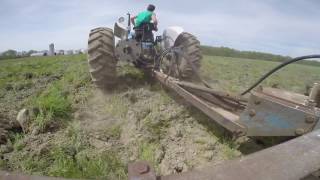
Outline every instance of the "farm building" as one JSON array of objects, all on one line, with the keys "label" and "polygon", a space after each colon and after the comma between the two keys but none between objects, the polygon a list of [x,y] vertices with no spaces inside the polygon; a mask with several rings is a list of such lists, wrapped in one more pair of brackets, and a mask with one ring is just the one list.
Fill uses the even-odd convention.
[{"label": "farm building", "polygon": [[74,53],[74,51],[72,50],[67,50],[66,52],[65,50],[65,55],[73,55]]},{"label": "farm building", "polygon": [[48,54],[45,52],[38,52],[30,54],[30,56],[34,57],[35,56],[45,56]]},{"label": "farm building", "polygon": [[54,53],[57,55],[64,55],[65,53],[65,51],[63,50],[59,50]]}]

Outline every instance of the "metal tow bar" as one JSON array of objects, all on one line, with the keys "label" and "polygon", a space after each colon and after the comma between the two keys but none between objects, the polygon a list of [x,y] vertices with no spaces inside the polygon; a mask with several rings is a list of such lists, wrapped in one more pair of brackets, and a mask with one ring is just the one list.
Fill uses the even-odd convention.
[{"label": "metal tow bar", "polygon": [[[231,111],[221,107],[226,106],[230,106],[230,108],[241,108],[241,106],[235,107],[238,104],[232,104],[231,107],[229,102],[224,103],[224,100],[219,99],[214,96],[211,96],[214,92],[217,96],[222,97],[229,99],[235,99],[233,100],[238,101],[243,100],[228,94],[218,94],[211,89],[198,86],[194,85],[191,83],[185,83],[178,80],[174,78],[157,71],[155,71],[155,77],[163,84],[168,87],[172,89],[181,96],[187,101],[200,110],[212,119],[213,119],[223,127],[235,134],[239,134],[244,135],[246,130],[245,126],[242,125],[239,121],[239,116]],[[193,90],[186,89],[188,88]]]}]

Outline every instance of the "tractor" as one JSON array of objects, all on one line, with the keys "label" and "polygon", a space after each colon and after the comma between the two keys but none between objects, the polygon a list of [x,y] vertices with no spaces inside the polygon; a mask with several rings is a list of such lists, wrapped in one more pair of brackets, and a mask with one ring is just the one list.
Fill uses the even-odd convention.
[{"label": "tractor", "polygon": [[120,17],[114,26],[114,30],[107,28],[96,28],[90,31],[88,46],[88,62],[92,79],[96,86],[103,88],[111,88],[115,82],[116,76],[116,66],[118,61],[124,61],[132,63],[135,67],[146,70],[159,70],[164,73],[174,77],[178,77],[182,79],[188,79],[193,78],[194,72],[199,70],[200,66],[200,62],[202,58],[200,50],[200,43],[194,35],[186,32],[180,27],[170,27],[164,30],[163,35],[154,37],[153,31],[155,30],[153,23],[144,23],[138,28],[133,28],[133,31],[131,30],[130,15],[128,12],[128,23],[125,23],[125,17]]},{"label": "tractor", "polygon": [[[315,58],[320,58],[320,55],[313,55],[298,57],[281,63],[263,76],[254,84],[241,94],[237,95],[226,92],[217,91],[201,78],[199,74],[200,62],[202,58],[200,47],[200,43],[195,36],[186,32],[180,27],[170,27],[165,29],[162,35],[154,37],[153,30],[155,30],[153,23],[146,23],[138,28],[133,28],[134,34],[131,29],[130,18],[129,12],[127,24],[124,17],[119,18],[114,26],[114,30],[107,28],[98,28],[91,30],[88,43],[88,62],[92,79],[95,84],[101,88],[113,88],[116,81],[116,67],[118,61],[124,61],[129,62],[138,68],[152,72],[153,76],[161,83],[181,96],[188,102],[200,110],[221,126],[236,136],[263,137],[277,136],[286,137],[292,137],[299,136],[320,128],[320,83],[315,83],[310,92],[309,96],[286,91],[281,89],[258,86],[261,82],[275,72],[289,64],[306,59]],[[195,79],[204,85],[193,83]],[[256,91],[252,91],[255,87]]]}]

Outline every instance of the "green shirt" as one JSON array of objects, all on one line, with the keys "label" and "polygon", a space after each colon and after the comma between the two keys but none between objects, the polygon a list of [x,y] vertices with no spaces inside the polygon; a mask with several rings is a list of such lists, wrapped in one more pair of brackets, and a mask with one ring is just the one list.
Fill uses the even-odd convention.
[{"label": "green shirt", "polygon": [[139,13],[136,18],[135,21],[135,27],[139,27],[142,23],[150,23],[152,18],[153,12],[148,11],[144,11],[140,13]]}]

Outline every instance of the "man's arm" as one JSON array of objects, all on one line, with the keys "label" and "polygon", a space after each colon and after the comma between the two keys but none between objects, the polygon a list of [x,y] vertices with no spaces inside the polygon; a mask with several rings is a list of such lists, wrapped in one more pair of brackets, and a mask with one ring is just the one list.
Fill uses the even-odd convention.
[{"label": "man's arm", "polygon": [[156,15],[157,14],[153,14],[152,16],[152,20],[156,31],[158,30],[157,25],[158,25],[158,21]]},{"label": "man's arm", "polygon": [[135,25],[135,20],[137,16],[133,16],[132,18],[131,16],[131,22],[133,25],[134,27]]}]

